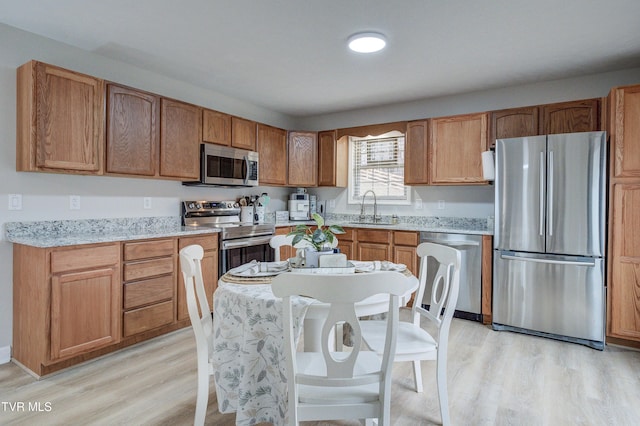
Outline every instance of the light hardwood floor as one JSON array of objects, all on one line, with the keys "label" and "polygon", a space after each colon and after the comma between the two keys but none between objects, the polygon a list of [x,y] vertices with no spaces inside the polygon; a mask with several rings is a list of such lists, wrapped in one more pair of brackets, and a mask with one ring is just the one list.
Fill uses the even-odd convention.
[{"label": "light hardwood floor", "polygon": [[[609,346],[602,352],[573,344],[508,332],[495,332],[479,323],[454,319],[451,331],[448,373],[451,420],[456,425],[640,425],[640,352]],[[0,424],[51,425],[57,424],[136,425],[192,425],[196,393],[196,373],[195,344],[191,329],[187,328],[37,381],[13,363],[0,365]],[[440,424],[434,377],[434,363],[423,363],[425,394],[414,393],[410,363],[397,363],[394,367],[392,402],[392,424],[397,425],[427,425]],[[206,422],[211,425],[234,425],[235,415],[218,413],[213,381]],[[42,412],[27,411],[29,402],[40,403]],[[354,425],[358,422],[310,422],[305,424],[329,424]],[[11,411],[17,402],[25,403],[25,411]]]}]

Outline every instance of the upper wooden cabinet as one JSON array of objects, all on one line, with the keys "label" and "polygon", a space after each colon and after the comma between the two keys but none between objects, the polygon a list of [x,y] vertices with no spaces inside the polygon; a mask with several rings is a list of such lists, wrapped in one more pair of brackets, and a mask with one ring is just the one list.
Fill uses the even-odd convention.
[{"label": "upper wooden cabinet", "polygon": [[482,174],[481,153],[488,149],[488,113],[480,113],[430,119],[429,158],[430,184],[486,184]]},{"label": "upper wooden cabinet", "polygon": [[589,99],[584,100],[550,104],[541,106],[541,118],[539,134],[554,134],[563,133],[584,132],[600,130],[600,99]]},{"label": "upper wooden cabinet", "polygon": [[286,165],[287,151],[287,131],[285,130],[261,124],[257,124],[257,141],[259,157],[259,181],[260,185],[271,185],[286,186],[287,182],[287,169]]},{"label": "upper wooden cabinet", "polygon": [[406,185],[423,185],[429,183],[428,153],[428,120],[420,120],[407,123],[407,131],[405,139],[404,170],[404,180]]},{"label": "upper wooden cabinet", "polygon": [[317,134],[314,132],[289,132],[288,139],[288,186],[309,187],[317,185]]},{"label": "upper wooden cabinet", "polygon": [[204,142],[228,146],[231,145],[231,137],[232,131],[231,120],[231,116],[220,112],[208,109],[202,109],[202,137]]},{"label": "upper wooden cabinet", "polygon": [[336,130],[325,131],[318,132],[318,186],[342,187],[346,187],[348,183],[348,137],[344,136],[338,140]]},{"label": "upper wooden cabinet", "polygon": [[612,176],[616,178],[630,178],[636,181],[640,176],[640,85],[614,88],[609,95],[610,117],[609,131],[612,143],[612,159],[613,169]]},{"label": "upper wooden cabinet", "polygon": [[495,139],[512,138],[537,135],[539,126],[539,108],[534,106],[533,107],[515,108],[491,112],[490,142],[490,146],[495,146]]},{"label": "upper wooden cabinet", "polygon": [[106,173],[148,176],[156,176],[158,169],[160,98],[155,95],[137,90],[112,84],[107,84],[107,94]]},{"label": "upper wooden cabinet", "polygon": [[231,135],[231,144],[233,147],[252,151],[256,151],[256,146],[257,124],[256,122],[236,117],[231,117],[231,124],[232,128]]},{"label": "upper wooden cabinet", "polygon": [[582,100],[542,105],[508,109],[491,112],[490,141],[490,146],[494,146],[496,139],[552,134],[583,132],[602,130],[600,107],[600,99],[595,98]]},{"label": "upper wooden cabinet", "polygon": [[160,176],[184,180],[198,180],[200,172],[200,148],[202,127],[201,122],[202,118],[201,109],[197,106],[169,99],[161,98],[161,126],[160,149]]},{"label": "upper wooden cabinet", "polygon": [[103,80],[36,61],[30,61],[17,69],[17,136],[16,171],[38,171],[93,174],[103,173],[104,125],[104,84]]}]

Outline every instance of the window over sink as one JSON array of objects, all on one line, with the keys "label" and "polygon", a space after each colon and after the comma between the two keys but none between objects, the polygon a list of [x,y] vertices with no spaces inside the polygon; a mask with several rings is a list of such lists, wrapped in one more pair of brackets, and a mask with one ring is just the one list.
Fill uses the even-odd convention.
[{"label": "window over sink", "polygon": [[411,192],[410,187],[404,185],[404,160],[405,138],[404,133],[393,131],[382,135],[362,137],[349,137],[349,190],[348,203],[360,204],[363,196],[368,190],[373,190],[376,195],[378,204],[399,205],[406,205],[411,203]]}]

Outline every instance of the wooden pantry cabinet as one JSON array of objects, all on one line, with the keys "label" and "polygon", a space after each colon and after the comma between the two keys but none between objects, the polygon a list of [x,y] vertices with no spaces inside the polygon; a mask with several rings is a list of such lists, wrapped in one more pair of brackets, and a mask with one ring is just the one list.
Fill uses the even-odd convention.
[{"label": "wooden pantry cabinet", "polygon": [[33,171],[90,174],[102,174],[103,168],[104,134],[103,130],[104,96],[104,80],[36,61],[30,61],[17,69],[17,110],[16,171]]},{"label": "wooden pantry cabinet", "polygon": [[638,213],[640,209],[640,85],[613,88],[608,97],[609,115],[610,148],[612,168],[610,175],[609,200],[609,219],[607,337],[608,342],[640,347],[640,217]]},{"label": "wooden pantry cabinet", "polygon": [[[178,241],[178,251],[192,244],[197,244],[203,247],[204,253],[201,265],[204,286],[207,297],[209,308],[213,310],[213,294],[217,287],[218,279],[218,234],[208,234],[199,236],[187,237],[180,237]],[[179,258],[178,262],[177,311],[177,320],[180,321],[189,319],[186,297],[186,291],[183,277],[180,269]]]},{"label": "wooden pantry cabinet", "polygon": [[158,175],[160,132],[160,96],[110,83],[107,87],[106,138],[106,170],[107,174],[128,175],[135,175],[153,177]]},{"label": "wooden pantry cabinet", "polygon": [[14,261],[13,312],[13,359],[39,377],[67,365],[66,361],[75,357],[75,363],[83,361],[82,355],[117,344],[121,338],[121,312],[120,243],[111,243],[55,248],[41,248],[15,244],[13,250]]},{"label": "wooden pantry cabinet", "polygon": [[468,185],[489,183],[483,177],[481,158],[481,152],[488,150],[488,113],[480,113],[430,119],[429,139],[428,143],[429,185],[453,184]]},{"label": "wooden pantry cabinet", "polygon": [[283,129],[278,128],[261,124],[257,124],[257,143],[259,158],[259,179],[260,185],[267,185],[286,186],[287,182],[287,131]]}]

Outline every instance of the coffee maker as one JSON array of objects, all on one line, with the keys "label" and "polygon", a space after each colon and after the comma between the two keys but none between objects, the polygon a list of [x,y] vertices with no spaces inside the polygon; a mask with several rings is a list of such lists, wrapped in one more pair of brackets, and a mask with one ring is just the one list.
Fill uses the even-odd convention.
[{"label": "coffee maker", "polygon": [[292,221],[305,221],[310,219],[309,211],[310,213],[310,205],[309,194],[300,192],[290,194],[288,203],[289,215],[289,219]]}]

